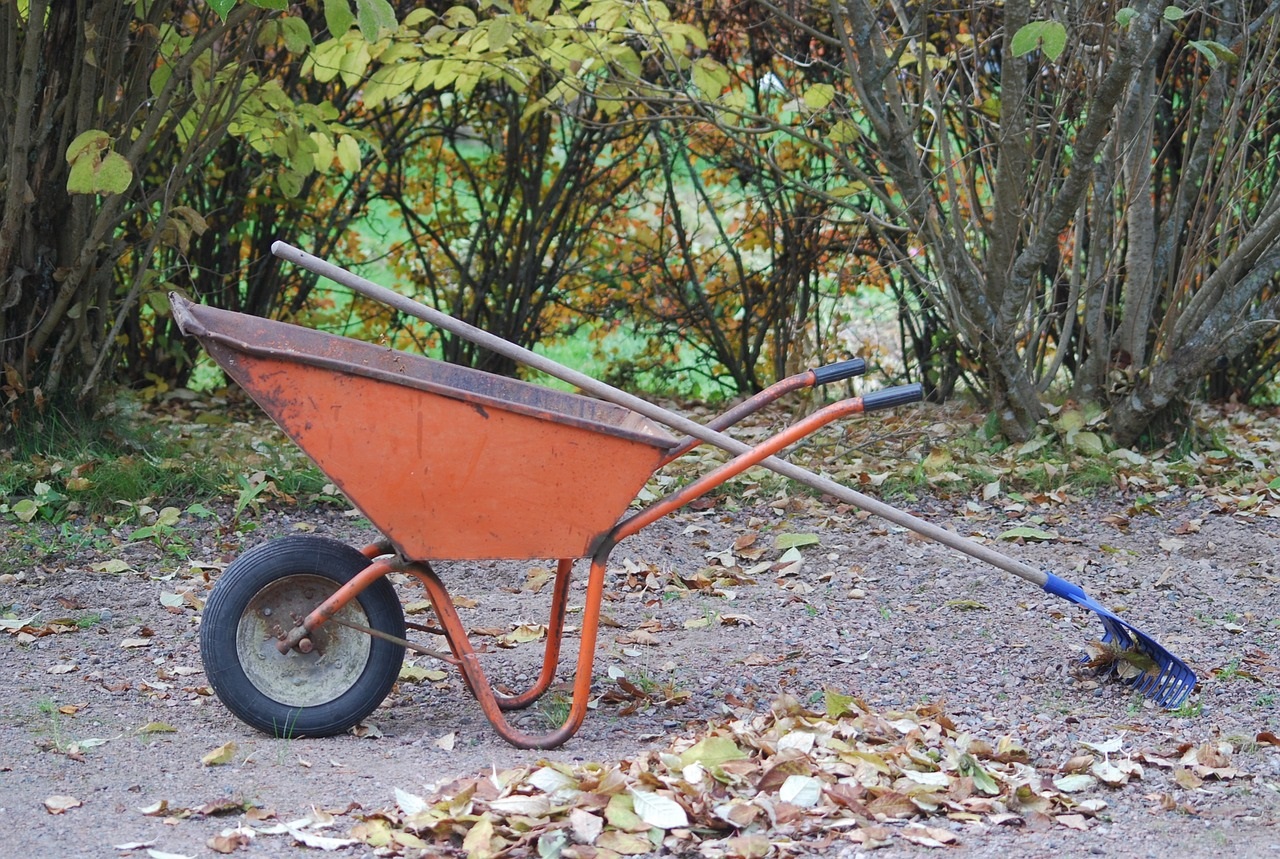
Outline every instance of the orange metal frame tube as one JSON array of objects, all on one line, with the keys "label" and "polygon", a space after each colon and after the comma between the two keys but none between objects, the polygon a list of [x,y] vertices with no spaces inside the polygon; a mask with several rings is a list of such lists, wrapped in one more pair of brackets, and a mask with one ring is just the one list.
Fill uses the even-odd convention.
[{"label": "orange metal frame tube", "polygon": [[[707,427],[718,432],[729,428],[785,395],[799,389],[816,386],[817,377],[813,370],[808,371],[782,379],[719,415],[707,423]],[[666,465],[693,449],[704,443],[700,440],[689,436],[668,453],[662,464]]]}]

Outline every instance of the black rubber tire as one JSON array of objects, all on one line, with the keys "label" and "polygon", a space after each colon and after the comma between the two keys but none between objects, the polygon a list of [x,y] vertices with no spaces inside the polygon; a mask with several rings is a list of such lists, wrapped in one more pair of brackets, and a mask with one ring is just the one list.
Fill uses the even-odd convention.
[{"label": "black rubber tire", "polygon": [[[312,535],[296,535],[261,544],[235,560],[219,577],[204,608],[200,633],[200,647],[206,675],[218,698],[241,720],[266,733],[283,738],[338,735],[361,721],[383,701],[399,675],[405,648],[330,621],[313,635],[313,652],[280,654],[274,646],[281,631],[288,632],[300,618],[371,563],[359,551],[340,542]],[[403,611],[391,583],[383,577],[364,590],[338,616],[401,638],[406,634]]]}]

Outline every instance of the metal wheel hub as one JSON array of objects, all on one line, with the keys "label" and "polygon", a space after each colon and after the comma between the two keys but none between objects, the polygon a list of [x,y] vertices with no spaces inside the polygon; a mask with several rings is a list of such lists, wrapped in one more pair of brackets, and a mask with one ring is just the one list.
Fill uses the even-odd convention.
[{"label": "metal wheel hub", "polygon": [[[280,638],[338,589],[339,584],[323,576],[300,574],[280,578],[261,589],[248,603],[237,627],[236,645],[239,662],[247,678],[261,693],[286,706],[313,707],[335,700],[356,684],[368,662],[372,644],[370,637],[349,627],[336,623],[327,623],[311,633],[312,649],[308,654],[294,649],[283,655],[276,646]],[[340,621],[366,626],[370,622],[357,600],[353,600],[335,616]]]}]

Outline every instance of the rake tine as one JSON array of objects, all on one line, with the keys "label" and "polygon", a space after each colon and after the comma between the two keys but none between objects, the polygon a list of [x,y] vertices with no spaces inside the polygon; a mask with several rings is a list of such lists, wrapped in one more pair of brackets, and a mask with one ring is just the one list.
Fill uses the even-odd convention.
[{"label": "rake tine", "polygon": [[1103,644],[1113,643],[1126,651],[1135,651],[1150,659],[1159,670],[1155,673],[1145,670],[1136,676],[1125,681],[1138,692],[1167,708],[1177,708],[1191,694],[1196,684],[1196,676],[1188,666],[1152,638],[1110,611],[1087,595],[1083,589],[1050,573],[1044,573],[1047,577],[1044,590],[1092,611],[1098,616],[1104,627]]}]

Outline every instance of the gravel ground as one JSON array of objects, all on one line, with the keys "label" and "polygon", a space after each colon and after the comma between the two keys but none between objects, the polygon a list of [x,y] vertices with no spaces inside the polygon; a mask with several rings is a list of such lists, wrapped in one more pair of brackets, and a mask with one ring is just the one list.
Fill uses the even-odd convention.
[{"label": "gravel ground", "polygon": [[[262,510],[248,533],[221,527],[218,518],[183,519],[173,537],[191,548],[187,559],[145,541],[86,545],[49,527],[43,548],[16,529],[0,536],[7,567],[0,576],[0,603],[8,628],[0,638],[0,828],[9,833],[11,856],[210,856],[224,830],[304,819],[333,825],[308,831],[336,839],[397,802],[397,790],[424,797],[450,781],[550,760],[569,764],[622,761],[706,729],[709,721],[764,713],[780,692],[815,704],[828,687],[859,697],[873,711],[891,713],[933,704],[963,732],[994,745],[1010,736],[1048,779],[1088,747],[1119,741],[1113,759],[1146,761],[1140,778],[1086,792],[1106,805],[1078,831],[1046,817],[994,823],[934,816],[923,822],[954,834],[948,854],[963,857],[1280,855],[1276,689],[1280,522],[1218,514],[1215,504],[1175,492],[1159,500],[1159,516],[1134,512],[1125,498],[1059,499],[1000,508],[965,499],[913,502],[909,510],[1077,582],[1188,662],[1202,681],[1187,707],[1168,713],[1122,684],[1079,671],[1084,645],[1102,634],[1094,616],[1012,578],[873,518],[805,497],[772,500],[751,493],[665,519],[614,550],[604,610],[608,619],[595,660],[597,702],[577,736],[552,752],[516,751],[496,737],[456,676],[400,683],[358,736],[278,740],[241,725],[209,691],[198,651],[199,609],[221,567],[245,548],[276,536],[310,530],[361,544],[373,535],[333,509]],[[469,563],[438,566],[472,630],[544,622],[549,590],[529,588],[530,565]],[[499,648],[496,638],[477,636],[489,675],[518,687],[541,662],[539,642]],[[1209,743],[1224,752],[1227,776],[1190,780],[1151,762]],[[828,838],[775,846],[773,855],[817,853],[853,857],[869,849],[834,829]],[[259,834],[234,855],[284,857],[318,855],[288,834]],[[546,731],[565,697],[557,690],[516,719],[521,727]],[[1054,539],[1030,544],[994,538],[1032,516]],[[876,856],[895,857],[938,852],[894,835]],[[803,535],[795,564],[777,546],[778,535]],[[228,742],[236,745],[226,764],[206,766],[201,759]],[[391,855],[360,843],[339,849],[337,855]],[[400,594],[410,608],[424,596],[406,584]],[[627,693],[618,676],[649,691],[646,698]],[[458,847],[435,842],[428,854]]]}]

